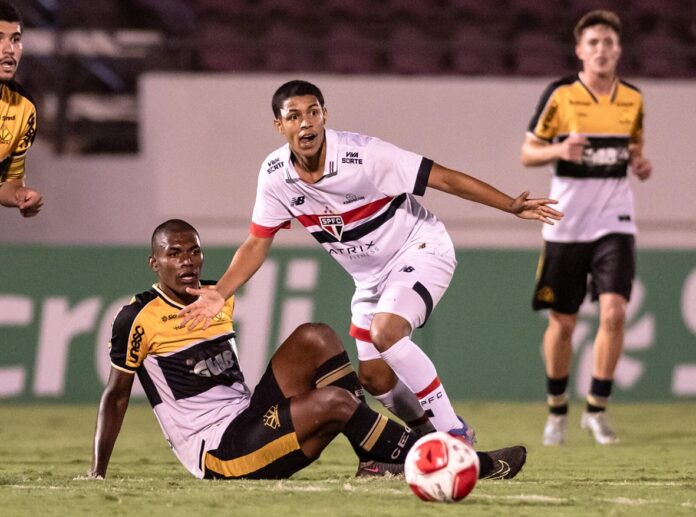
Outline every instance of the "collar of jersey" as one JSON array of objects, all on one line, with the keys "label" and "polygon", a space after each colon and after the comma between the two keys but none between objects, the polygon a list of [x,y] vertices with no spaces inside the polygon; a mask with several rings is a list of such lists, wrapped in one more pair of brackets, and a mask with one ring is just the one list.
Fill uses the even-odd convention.
[{"label": "collar of jersey", "polygon": [[[336,173],[338,161],[338,135],[336,131],[329,129],[325,129],[326,144],[327,148],[324,169],[322,177],[324,177],[333,173]],[[289,144],[286,144],[283,149],[283,160],[285,164],[286,177],[295,179],[299,179],[299,176],[292,162]]]},{"label": "collar of jersey", "polygon": [[169,297],[159,288],[157,283],[156,283],[152,285],[152,287],[167,303],[177,308],[182,308],[185,306],[178,302],[175,301]]}]

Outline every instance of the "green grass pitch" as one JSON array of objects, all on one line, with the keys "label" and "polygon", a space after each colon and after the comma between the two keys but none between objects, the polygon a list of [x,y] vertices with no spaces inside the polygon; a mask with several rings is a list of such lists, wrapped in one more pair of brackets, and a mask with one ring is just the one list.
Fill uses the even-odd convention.
[{"label": "green grass pitch", "polygon": [[421,502],[412,495],[402,478],[360,480],[353,477],[356,461],[347,442],[341,436],[314,465],[287,481],[199,481],[188,474],[168,449],[149,406],[135,404],[130,407],[105,481],[79,479],[89,466],[96,406],[3,404],[0,408],[0,516],[142,515],[148,517],[190,515],[209,517],[220,515],[245,516],[377,516],[518,515],[522,516],[603,515],[648,515],[653,516],[696,515],[696,402],[660,404],[613,404],[610,413],[623,443],[609,447],[597,446],[579,426],[580,405],[571,408],[569,443],[560,449],[540,446],[541,431],[545,417],[543,403],[460,403],[457,408],[477,429],[482,450],[520,442],[528,447],[528,464],[514,481],[481,481],[466,500],[450,505]]}]

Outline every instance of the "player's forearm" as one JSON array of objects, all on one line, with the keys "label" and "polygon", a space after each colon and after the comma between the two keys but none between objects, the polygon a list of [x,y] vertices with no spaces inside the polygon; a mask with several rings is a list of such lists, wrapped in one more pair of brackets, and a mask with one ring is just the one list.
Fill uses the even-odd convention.
[{"label": "player's forearm", "polygon": [[560,158],[560,144],[546,144],[526,142],[522,145],[521,154],[521,160],[524,165],[530,167],[546,165]]},{"label": "player's forearm", "polygon": [[489,184],[464,173],[445,168],[437,164],[434,164],[428,184],[432,188],[454,195],[467,200],[479,203],[509,212],[514,199],[510,197]]},{"label": "player's forearm", "polygon": [[118,395],[107,389],[101,399],[94,436],[92,464],[90,471],[90,475],[97,477],[105,477],[107,469],[114,446],[122,425],[126,411],[128,406],[129,396]]},{"label": "player's forearm", "polygon": [[216,289],[225,300],[231,296],[254,275],[261,266],[267,257],[272,239],[261,239],[249,236],[236,252],[228,268],[223,276],[217,282]]},{"label": "player's forearm", "polygon": [[19,188],[23,186],[21,181],[14,180],[10,180],[0,184],[0,205],[7,207],[14,207],[18,206],[16,198],[16,193]]}]

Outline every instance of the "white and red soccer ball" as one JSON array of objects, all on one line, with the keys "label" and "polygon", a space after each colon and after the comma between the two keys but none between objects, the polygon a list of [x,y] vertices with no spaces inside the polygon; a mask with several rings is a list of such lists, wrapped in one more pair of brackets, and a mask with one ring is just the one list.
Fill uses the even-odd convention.
[{"label": "white and red soccer ball", "polygon": [[421,499],[427,501],[450,502],[461,500],[471,492],[476,484],[480,468],[478,456],[472,447],[461,439],[444,432],[436,432],[420,438],[409,451],[405,460],[405,479],[414,493]]}]

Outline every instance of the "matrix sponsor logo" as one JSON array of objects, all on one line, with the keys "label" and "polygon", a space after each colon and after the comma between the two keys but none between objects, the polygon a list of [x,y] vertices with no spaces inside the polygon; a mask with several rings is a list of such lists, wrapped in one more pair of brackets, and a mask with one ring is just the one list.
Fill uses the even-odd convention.
[{"label": "matrix sponsor logo", "polygon": [[342,202],[344,205],[360,201],[360,200],[364,200],[366,198],[364,196],[360,196],[353,194],[346,194],[345,196],[346,200]]},{"label": "matrix sponsor logo", "polygon": [[330,255],[333,256],[339,255],[346,256],[351,260],[369,257],[379,252],[379,248],[375,244],[373,240],[368,243],[354,246],[334,246],[328,250]]},{"label": "matrix sponsor logo", "polygon": [[319,217],[319,222],[322,229],[327,232],[334,236],[339,240],[341,239],[343,231],[344,226],[344,222],[342,216],[338,215],[324,215]]}]

